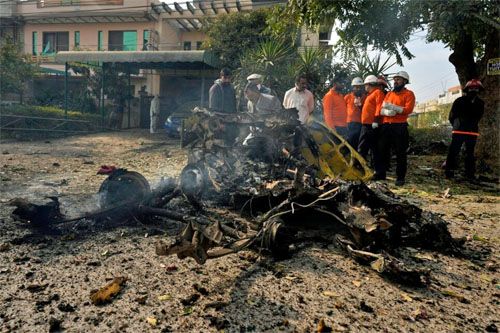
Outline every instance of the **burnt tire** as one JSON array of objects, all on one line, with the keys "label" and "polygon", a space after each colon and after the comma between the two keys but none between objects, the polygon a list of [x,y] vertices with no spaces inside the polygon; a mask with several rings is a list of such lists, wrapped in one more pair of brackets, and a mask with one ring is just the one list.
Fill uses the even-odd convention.
[{"label": "burnt tire", "polygon": [[135,203],[141,203],[151,192],[150,186],[147,180],[140,173],[132,171],[126,171],[117,170],[106,179],[101,185],[99,189],[99,204],[101,208],[107,208],[122,204],[126,202]]}]

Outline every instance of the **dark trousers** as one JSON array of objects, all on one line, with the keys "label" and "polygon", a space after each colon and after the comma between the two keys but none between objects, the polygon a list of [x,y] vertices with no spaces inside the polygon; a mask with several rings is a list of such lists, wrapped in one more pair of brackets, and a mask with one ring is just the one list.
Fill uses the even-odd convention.
[{"label": "dark trousers", "polygon": [[396,155],[396,175],[398,180],[404,180],[407,172],[407,151],[409,142],[408,123],[394,123],[392,124],[382,124],[380,127],[380,133],[378,143],[378,151],[381,157],[376,161],[375,168],[376,174],[381,177],[385,178],[387,170],[389,166],[391,155],[391,146]]},{"label": "dark trousers", "polygon": [[378,138],[377,137],[377,130],[373,129],[371,124],[363,124],[361,127],[360,132],[358,148],[358,152],[363,156],[363,158],[367,159],[369,151],[372,151],[374,159],[378,156],[377,152],[375,151],[377,147],[376,143]]},{"label": "dark trousers", "polygon": [[362,124],[357,122],[352,122],[348,123],[348,135],[347,140],[350,145],[354,148],[357,149],[358,147],[360,134],[362,126]]},{"label": "dark trousers", "polygon": [[347,127],[344,127],[336,126],[335,129],[336,132],[345,139],[347,139],[347,135],[348,131]]},{"label": "dark trousers", "polygon": [[465,144],[465,176],[469,178],[473,178],[475,174],[475,162],[474,153],[477,137],[473,135],[459,134],[452,134],[452,139],[447,158],[446,163],[446,167],[445,171],[448,176],[453,176],[453,172],[457,169],[457,164],[458,156],[460,152],[462,145]]}]

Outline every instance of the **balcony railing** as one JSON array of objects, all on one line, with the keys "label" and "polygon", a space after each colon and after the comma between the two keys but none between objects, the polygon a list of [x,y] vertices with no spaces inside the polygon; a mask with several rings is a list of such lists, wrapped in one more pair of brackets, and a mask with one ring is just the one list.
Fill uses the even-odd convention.
[{"label": "balcony railing", "polygon": [[37,0],[37,8],[55,7],[66,6],[86,6],[97,5],[101,6],[112,5],[123,5],[124,0]]}]

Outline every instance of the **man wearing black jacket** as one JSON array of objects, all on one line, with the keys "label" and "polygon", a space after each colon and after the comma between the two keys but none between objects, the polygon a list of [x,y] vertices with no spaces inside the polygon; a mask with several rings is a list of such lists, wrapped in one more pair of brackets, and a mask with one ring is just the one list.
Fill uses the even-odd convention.
[{"label": "man wearing black jacket", "polygon": [[445,171],[446,178],[454,178],[454,172],[457,168],[457,159],[463,143],[465,146],[465,177],[470,180],[475,180],[475,164],[474,151],[477,138],[479,134],[478,124],[484,112],[484,103],[477,95],[480,91],[484,89],[481,82],[475,78],[467,82],[463,90],[465,95],[455,100],[452,106],[449,116],[449,120],[453,127],[452,134],[452,140],[447,157]]}]

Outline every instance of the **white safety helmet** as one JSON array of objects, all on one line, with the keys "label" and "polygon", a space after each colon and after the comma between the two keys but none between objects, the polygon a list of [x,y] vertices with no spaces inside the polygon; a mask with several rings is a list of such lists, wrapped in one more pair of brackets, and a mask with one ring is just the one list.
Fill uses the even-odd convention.
[{"label": "white safety helmet", "polygon": [[400,71],[393,76],[395,77],[399,77],[403,78],[407,80],[407,83],[411,83],[410,82],[409,74],[405,71]]},{"label": "white safety helmet", "polygon": [[254,73],[255,74],[252,74],[247,77],[247,81],[254,80],[262,80],[262,75]]},{"label": "white safety helmet", "polygon": [[351,85],[352,86],[362,86],[364,84],[362,78],[358,77],[356,77],[352,80]]},{"label": "white safety helmet", "polygon": [[377,80],[378,80],[377,76],[373,75],[369,75],[365,78],[364,83],[365,84],[371,84],[375,85],[377,84]]}]

